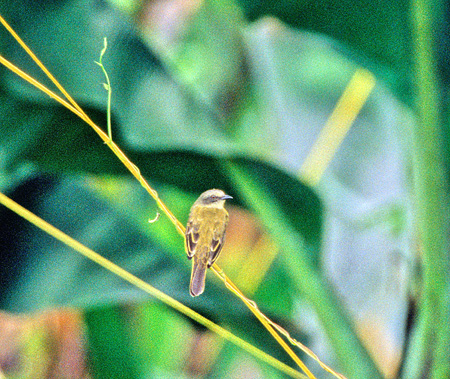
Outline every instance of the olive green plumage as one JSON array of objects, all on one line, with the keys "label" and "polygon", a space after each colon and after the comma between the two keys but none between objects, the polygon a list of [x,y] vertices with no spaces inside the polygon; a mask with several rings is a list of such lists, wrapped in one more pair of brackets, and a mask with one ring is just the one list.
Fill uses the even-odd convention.
[{"label": "olive green plumage", "polygon": [[228,213],[224,207],[225,200],[233,198],[225,193],[221,190],[213,189],[202,193],[192,206],[187,224],[185,237],[186,243],[186,251],[189,259],[193,260],[190,287],[190,295],[197,296],[204,292],[206,271],[217,259],[223,247],[226,228],[228,223]]}]

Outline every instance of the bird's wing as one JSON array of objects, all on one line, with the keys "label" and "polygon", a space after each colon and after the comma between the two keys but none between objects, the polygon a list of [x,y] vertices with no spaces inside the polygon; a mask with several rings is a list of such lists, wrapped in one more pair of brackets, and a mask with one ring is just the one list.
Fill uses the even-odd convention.
[{"label": "bird's wing", "polygon": [[186,251],[189,259],[190,259],[194,256],[197,243],[199,239],[199,229],[198,225],[191,220],[189,220],[187,226],[185,234]]},{"label": "bird's wing", "polygon": [[214,233],[213,238],[211,242],[211,248],[209,257],[208,262],[208,268],[212,266],[217,259],[222,249],[224,243],[225,237],[225,232],[228,221],[228,213],[224,212],[223,217],[216,221],[216,224],[214,228]]}]

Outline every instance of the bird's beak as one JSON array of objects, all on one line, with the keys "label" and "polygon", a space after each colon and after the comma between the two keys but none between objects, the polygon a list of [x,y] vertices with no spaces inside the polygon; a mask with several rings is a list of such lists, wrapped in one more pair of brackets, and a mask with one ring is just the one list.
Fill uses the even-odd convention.
[{"label": "bird's beak", "polygon": [[224,200],[233,199],[233,197],[229,195],[225,195],[221,197],[221,200]]}]

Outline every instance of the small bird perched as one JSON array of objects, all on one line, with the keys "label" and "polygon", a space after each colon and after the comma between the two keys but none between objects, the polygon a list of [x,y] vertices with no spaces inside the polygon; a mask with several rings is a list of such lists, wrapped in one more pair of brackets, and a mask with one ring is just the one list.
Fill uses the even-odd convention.
[{"label": "small bird perched", "polygon": [[226,228],[228,223],[228,213],[224,207],[225,200],[233,198],[218,189],[211,189],[201,194],[191,208],[185,234],[186,250],[189,259],[193,259],[192,270],[190,284],[190,292],[191,296],[197,296],[204,292],[206,269],[212,266],[217,259],[223,247]]}]

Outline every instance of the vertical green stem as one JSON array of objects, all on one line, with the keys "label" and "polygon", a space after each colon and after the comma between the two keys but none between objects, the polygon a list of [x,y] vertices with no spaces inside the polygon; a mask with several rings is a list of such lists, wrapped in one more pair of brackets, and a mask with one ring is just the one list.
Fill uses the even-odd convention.
[{"label": "vertical green stem", "polygon": [[449,291],[449,274],[450,262],[446,248],[444,212],[446,194],[440,130],[438,84],[435,68],[433,28],[436,24],[433,14],[439,4],[430,0],[412,0],[411,7],[415,71],[416,109],[419,120],[414,131],[414,175],[417,213],[417,226],[423,260],[423,291],[415,330],[412,337],[404,372],[404,378],[421,378],[425,368],[430,366],[430,378],[450,378],[450,334]]}]

